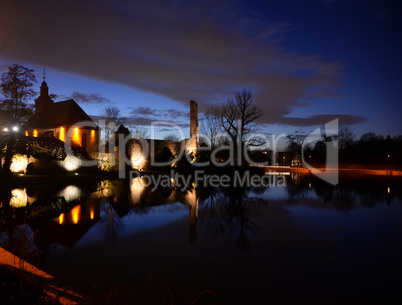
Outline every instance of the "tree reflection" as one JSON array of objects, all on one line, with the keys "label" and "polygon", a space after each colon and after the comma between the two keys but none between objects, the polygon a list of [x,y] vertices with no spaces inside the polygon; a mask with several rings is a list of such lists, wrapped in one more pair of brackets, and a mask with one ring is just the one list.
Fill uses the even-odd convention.
[{"label": "tree reflection", "polygon": [[338,185],[340,186],[334,191],[333,200],[333,204],[334,208],[339,210],[342,212],[346,213],[350,210],[354,209],[356,207],[355,202],[357,197],[354,191],[342,185]]},{"label": "tree reflection", "polygon": [[105,197],[105,200],[102,200],[100,205],[101,209],[101,217],[100,222],[102,226],[104,232],[104,236],[106,240],[116,240],[120,233],[124,231],[124,225],[121,219],[117,214],[113,207]]},{"label": "tree reflection", "polygon": [[296,173],[288,176],[284,176],[284,178],[286,182],[286,189],[288,196],[288,202],[296,202],[300,199],[301,199],[305,198],[308,190],[311,185],[307,179],[299,174]]},{"label": "tree reflection", "polygon": [[[252,221],[252,216],[257,212],[258,204],[264,202],[258,197],[252,196],[252,189],[236,187],[234,188],[228,188],[212,189],[210,194],[207,198],[203,200],[203,208],[200,212],[202,223],[206,230],[207,234],[214,237],[218,237],[222,235],[226,235],[229,241],[233,242],[236,248],[246,252],[251,248],[251,237],[255,236],[260,229],[258,225]],[[253,194],[260,193],[260,190],[254,190]]]},{"label": "tree reflection", "polygon": [[400,187],[402,179],[395,177],[384,177],[362,176],[358,178],[346,176],[341,176],[338,185],[334,186],[312,175],[301,175],[301,177],[288,176],[286,180],[286,189],[288,196],[288,202],[294,202],[307,203],[310,201],[312,192],[319,198],[321,198],[326,205],[345,213],[355,208],[363,206],[372,207],[376,205],[385,203],[389,206],[395,197],[401,199],[402,189]]}]

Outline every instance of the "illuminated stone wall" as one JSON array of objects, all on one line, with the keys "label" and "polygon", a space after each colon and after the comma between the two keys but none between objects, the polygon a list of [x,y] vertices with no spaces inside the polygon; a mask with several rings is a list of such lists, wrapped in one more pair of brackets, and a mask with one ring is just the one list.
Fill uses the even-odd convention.
[{"label": "illuminated stone wall", "polygon": [[198,146],[199,140],[198,111],[198,104],[192,100],[190,102],[190,139],[185,139],[180,142],[176,142],[164,140],[153,140],[147,139],[142,141],[133,139],[128,142],[126,147],[127,157],[132,164],[132,168],[137,169],[149,169],[151,160],[158,160],[159,156],[166,146],[171,151],[174,156],[176,156],[185,151],[191,153],[195,152]]},{"label": "illuminated stone wall", "polygon": [[132,167],[136,169],[149,169],[151,160],[157,160],[164,149],[166,147],[171,151],[173,155],[178,155],[182,149],[186,149],[186,143],[182,141],[183,142],[176,142],[164,140],[153,140],[147,139],[142,141],[135,139],[131,139],[127,144],[127,156],[129,160],[132,164]]}]

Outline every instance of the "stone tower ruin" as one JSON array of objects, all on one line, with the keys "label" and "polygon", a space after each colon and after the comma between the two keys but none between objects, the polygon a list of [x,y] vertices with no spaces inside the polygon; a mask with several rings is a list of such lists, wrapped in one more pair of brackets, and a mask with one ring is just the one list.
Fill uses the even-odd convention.
[{"label": "stone tower ruin", "polygon": [[199,140],[199,134],[198,115],[198,106],[196,102],[192,100],[190,100],[190,136],[191,146],[195,146],[194,147],[198,146]]}]

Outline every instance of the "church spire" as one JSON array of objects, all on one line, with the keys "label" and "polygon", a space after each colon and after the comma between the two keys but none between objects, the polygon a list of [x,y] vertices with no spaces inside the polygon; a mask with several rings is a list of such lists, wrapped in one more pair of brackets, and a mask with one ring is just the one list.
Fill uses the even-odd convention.
[{"label": "church spire", "polygon": [[42,112],[44,108],[48,105],[52,104],[53,102],[50,97],[49,94],[49,88],[45,80],[46,76],[46,69],[43,69],[43,81],[40,88],[40,96],[36,99],[35,104],[35,111],[38,112]]},{"label": "church spire", "polygon": [[45,80],[46,74],[46,69],[43,69],[43,80],[42,84],[40,88],[41,89],[40,92],[40,97],[46,98],[49,97],[48,91],[49,89]]}]

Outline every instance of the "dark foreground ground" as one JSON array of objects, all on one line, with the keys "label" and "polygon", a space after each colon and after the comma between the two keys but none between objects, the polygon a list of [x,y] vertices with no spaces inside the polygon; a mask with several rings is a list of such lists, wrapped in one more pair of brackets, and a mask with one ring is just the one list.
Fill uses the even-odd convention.
[{"label": "dark foreground ground", "polygon": [[23,279],[19,278],[14,272],[5,267],[0,265],[0,304],[31,304],[50,305],[54,305],[59,304],[57,301],[51,298],[45,293],[41,289],[37,288]]}]

